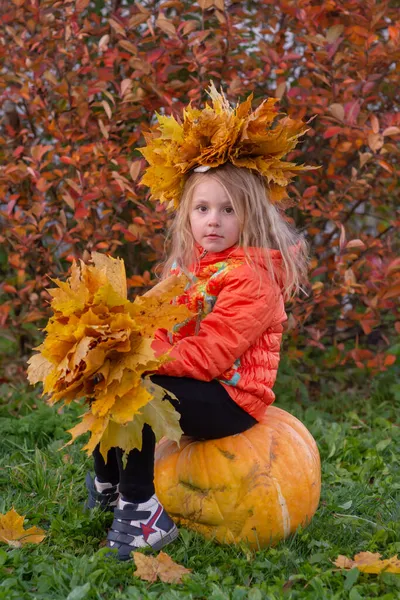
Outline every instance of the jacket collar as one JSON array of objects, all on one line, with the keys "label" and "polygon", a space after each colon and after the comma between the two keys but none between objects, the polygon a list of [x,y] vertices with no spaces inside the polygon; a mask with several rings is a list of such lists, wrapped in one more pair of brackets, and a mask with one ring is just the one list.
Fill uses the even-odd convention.
[{"label": "jacket collar", "polygon": [[[246,254],[258,265],[265,267],[265,262],[260,255],[259,248],[249,247],[245,253],[243,247],[235,245],[220,252],[211,252],[207,251],[199,244],[195,242],[196,257],[200,266],[204,266],[229,259],[230,258],[239,258],[246,259]],[[282,256],[280,251],[275,249],[270,249],[269,252],[272,260],[276,261],[280,264],[282,260]]]}]

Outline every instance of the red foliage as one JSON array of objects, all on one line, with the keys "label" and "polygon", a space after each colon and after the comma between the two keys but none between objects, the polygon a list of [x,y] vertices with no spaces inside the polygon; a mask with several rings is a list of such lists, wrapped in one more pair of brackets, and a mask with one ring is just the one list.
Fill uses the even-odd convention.
[{"label": "red foliage", "polygon": [[151,286],[150,268],[162,255],[167,217],[163,208],[150,204],[139,182],[144,163],[135,147],[143,143],[141,132],[156,111],[179,112],[189,100],[198,103],[211,78],[223,86],[232,102],[253,90],[257,102],[269,94],[280,98],[282,108],[298,118],[315,117],[303,145],[289,157],[297,161],[322,165],[323,169],[303,175],[289,191],[299,203],[287,213],[307,233],[311,248],[310,295],[294,303],[290,320],[289,355],[300,360],[306,346],[330,351],[330,365],[348,361],[380,370],[394,360],[385,353],[393,331],[400,332],[398,307],[400,262],[394,236],[398,225],[398,197],[400,113],[394,109],[400,87],[400,23],[395,5],[386,0],[331,0],[321,3],[287,0],[250,3],[231,0],[110,2],[13,0],[2,5],[0,43],[1,78],[0,83],[0,164],[1,284],[0,327],[23,344],[27,339],[27,324],[39,322],[47,313],[46,300],[50,277],[63,276],[74,256],[85,258],[91,249],[124,257],[131,287]]}]

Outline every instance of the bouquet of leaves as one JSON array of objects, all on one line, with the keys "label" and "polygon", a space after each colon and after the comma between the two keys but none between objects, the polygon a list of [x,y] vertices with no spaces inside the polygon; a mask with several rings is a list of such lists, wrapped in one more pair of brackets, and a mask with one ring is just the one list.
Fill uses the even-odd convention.
[{"label": "bouquet of leaves", "polygon": [[151,345],[155,331],[160,328],[171,329],[175,323],[182,321],[192,315],[186,307],[171,304],[171,299],[183,292],[184,277],[170,277],[142,296],[137,296],[133,302],[128,300],[124,262],[99,253],[92,253],[92,265],[73,263],[68,281],[53,280],[58,287],[48,290],[52,297],[51,306],[54,313],[45,328],[47,334],[43,343],[34,350],[40,351],[29,359],[28,380],[33,384],[43,381],[43,395],[49,394],[48,403],[53,404],[62,400],[66,404],[84,399],[86,410],[81,421],[69,431],[73,437],[70,443],[83,433],[90,432],[91,436],[84,448],[90,455],[99,442],[102,455],[106,461],[109,448],[116,446],[127,452],[134,448],[141,449],[143,424],[149,423],[158,439],[165,437],[178,441],[182,432],[179,425],[179,415],[170,402],[163,400],[165,390],[153,383],[144,373],[157,370],[158,366],[170,359],[167,354],[155,358]]}]

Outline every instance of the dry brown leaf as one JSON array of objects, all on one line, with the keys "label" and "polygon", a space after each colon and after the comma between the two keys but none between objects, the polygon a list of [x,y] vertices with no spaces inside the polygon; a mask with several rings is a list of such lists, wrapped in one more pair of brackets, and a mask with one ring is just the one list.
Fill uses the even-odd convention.
[{"label": "dry brown leaf", "polygon": [[400,574],[400,561],[396,555],[387,559],[381,559],[381,553],[361,552],[354,556],[353,560],[343,555],[338,556],[334,563],[337,566],[344,569],[351,569],[356,567],[358,570],[367,573],[377,574],[385,572]]},{"label": "dry brown leaf", "polygon": [[36,544],[41,542],[45,537],[45,532],[38,527],[34,526],[24,530],[23,525],[25,517],[20,515],[13,508],[5,514],[0,514],[0,541],[14,547],[20,547],[25,544],[32,543]]},{"label": "dry brown leaf", "polygon": [[182,578],[191,572],[191,569],[188,569],[174,562],[169,555],[161,551],[156,557],[151,556],[147,556],[139,552],[134,552],[133,556],[136,567],[135,576],[149,582],[155,582],[159,578],[162,582],[169,583],[182,583]]}]

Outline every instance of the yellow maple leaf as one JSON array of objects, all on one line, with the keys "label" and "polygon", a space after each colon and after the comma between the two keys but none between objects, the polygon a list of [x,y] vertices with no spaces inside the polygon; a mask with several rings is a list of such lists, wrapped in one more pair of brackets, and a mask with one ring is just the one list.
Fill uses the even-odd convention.
[{"label": "yellow maple leaf", "polygon": [[45,532],[39,528],[35,526],[25,529],[23,527],[25,517],[20,515],[13,508],[5,514],[0,514],[0,541],[14,547],[20,547],[25,544],[32,543],[36,544],[41,542],[45,537]]},{"label": "yellow maple leaf", "polygon": [[[152,402],[147,403],[141,410],[141,414],[144,422],[151,425],[157,441],[165,437],[178,442],[183,432],[182,431],[179,424],[180,416],[171,403],[164,399],[165,393],[163,388],[155,384],[146,376],[143,383],[153,398]],[[168,397],[178,400],[172,392],[168,391]]]},{"label": "yellow maple leaf", "polygon": [[59,287],[49,289],[48,291],[52,298],[51,304],[54,311],[61,313],[66,317],[75,312],[83,309],[90,296],[90,292],[85,286],[83,282],[72,285],[72,281],[76,281],[77,277],[78,267],[76,263],[73,263],[71,270],[71,274],[70,283],[64,282],[57,279],[51,280]]},{"label": "yellow maple leaf", "polygon": [[[138,388],[137,393],[116,400],[109,415],[101,417],[89,412],[85,414],[81,422],[69,431],[72,438],[66,445],[70,444],[79,436],[87,432],[91,432],[91,438],[84,448],[90,454],[94,449],[100,442],[100,451],[106,461],[109,448],[117,446],[127,453],[134,448],[142,449],[142,430],[145,423],[149,424],[153,429],[157,442],[164,437],[179,442],[182,432],[179,422],[180,416],[169,401],[164,399],[165,390],[145,377],[143,384],[146,389]],[[175,397],[172,393],[168,392],[169,397]]]},{"label": "yellow maple leaf", "polygon": [[157,295],[148,298],[144,297],[137,297],[130,309],[130,313],[134,316],[135,320],[139,325],[143,336],[152,337],[157,329],[164,328],[170,331],[175,324],[183,322],[192,314],[185,305],[181,305],[175,306],[173,311],[165,311],[165,303],[160,303],[160,299]]},{"label": "yellow maple leaf", "polygon": [[142,431],[144,423],[139,413],[137,413],[132,420],[124,425],[121,425],[111,420],[110,419],[99,442],[100,444],[100,452],[106,462],[107,456],[109,449],[116,446],[122,449],[126,456],[131,449],[137,448],[140,451],[142,447]]},{"label": "yellow maple leaf", "polygon": [[177,285],[178,286],[182,285],[182,280],[180,276],[175,275],[171,275],[159,282],[149,290],[142,295],[141,298],[146,297],[158,296],[159,297],[163,296],[164,301],[168,299],[172,299],[171,290],[175,290]]},{"label": "yellow maple leaf", "polygon": [[169,555],[161,551],[156,557],[151,556],[147,556],[139,552],[133,552],[133,557],[136,567],[134,574],[134,576],[146,581],[154,582],[158,579],[166,583],[182,583],[183,577],[189,575],[192,569],[188,569],[177,563],[175,563]]},{"label": "yellow maple leaf", "polygon": [[29,360],[30,368],[30,383],[35,384],[45,380],[49,374],[53,371],[54,365],[49,361],[41,354],[37,354],[32,356]]},{"label": "yellow maple leaf", "polygon": [[172,140],[176,142],[181,142],[183,139],[183,130],[182,126],[176,121],[174,117],[170,118],[156,113],[157,118],[159,123],[161,133],[161,137],[165,137]]},{"label": "yellow maple leaf", "polygon": [[353,560],[343,555],[338,556],[334,563],[337,566],[344,569],[348,569],[357,568],[358,570],[366,573],[377,574],[384,572],[395,573],[400,574],[400,559],[398,559],[397,555],[387,559],[381,559],[381,553],[361,552],[354,556]]},{"label": "yellow maple leaf", "polygon": [[98,417],[90,412],[86,412],[82,417],[82,419],[78,424],[68,431],[72,436],[70,441],[66,443],[64,447],[69,445],[78,437],[90,431],[91,436],[87,444],[83,448],[88,454],[92,454],[95,448],[99,443],[107,427],[110,420],[108,416],[102,417]]},{"label": "yellow maple leaf", "polygon": [[95,267],[104,271],[108,283],[115,292],[123,298],[127,300],[127,288],[125,267],[122,259],[117,258],[110,261],[108,256],[104,254],[96,252],[92,252],[91,257]]},{"label": "yellow maple leaf", "polygon": [[165,390],[142,380],[143,373],[156,371],[159,366],[170,359],[167,354],[156,358],[151,346],[155,331],[160,328],[172,329],[175,324],[193,315],[186,306],[171,304],[174,298],[182,293],[188,278],[172,276],[161,282],[142,297],[138,297],[132,302],[127,299],[125,268],[122,260],[94,253],[92,266],[81,262],[72,265],[70,278],[65,282],[56,281],[59,289],[51,290],[53,314],[45,329],[46,337],[43,343],[35,349],[40,351],[28,361],[28,378],[31,383],[43,382],[43,393],[49,395],[48,403],[63,401],[68,404],[86,397],[87,412],[82,415],[82,421],[70,430],[72,441],[88,431],[92,435],[84,448],[89,454],[100,441],[104,456],[112,445],[120,446],[127,452],[141,443],[141,429],[145,422],[154,427],[157,438],[166,436],[178,440],[181,434],[178,415],[170,403],[161,401]]},{"label": "yellow maple leaf", "polygon": [[122,425],[127,424],[132,418],[132,416],[137,414],[141,408],[147,404],[152,398],[151,394],[143,387],[141,380],[133,387],[123,395],[119,396],[112,409],[111,414],[113,421]]}]

